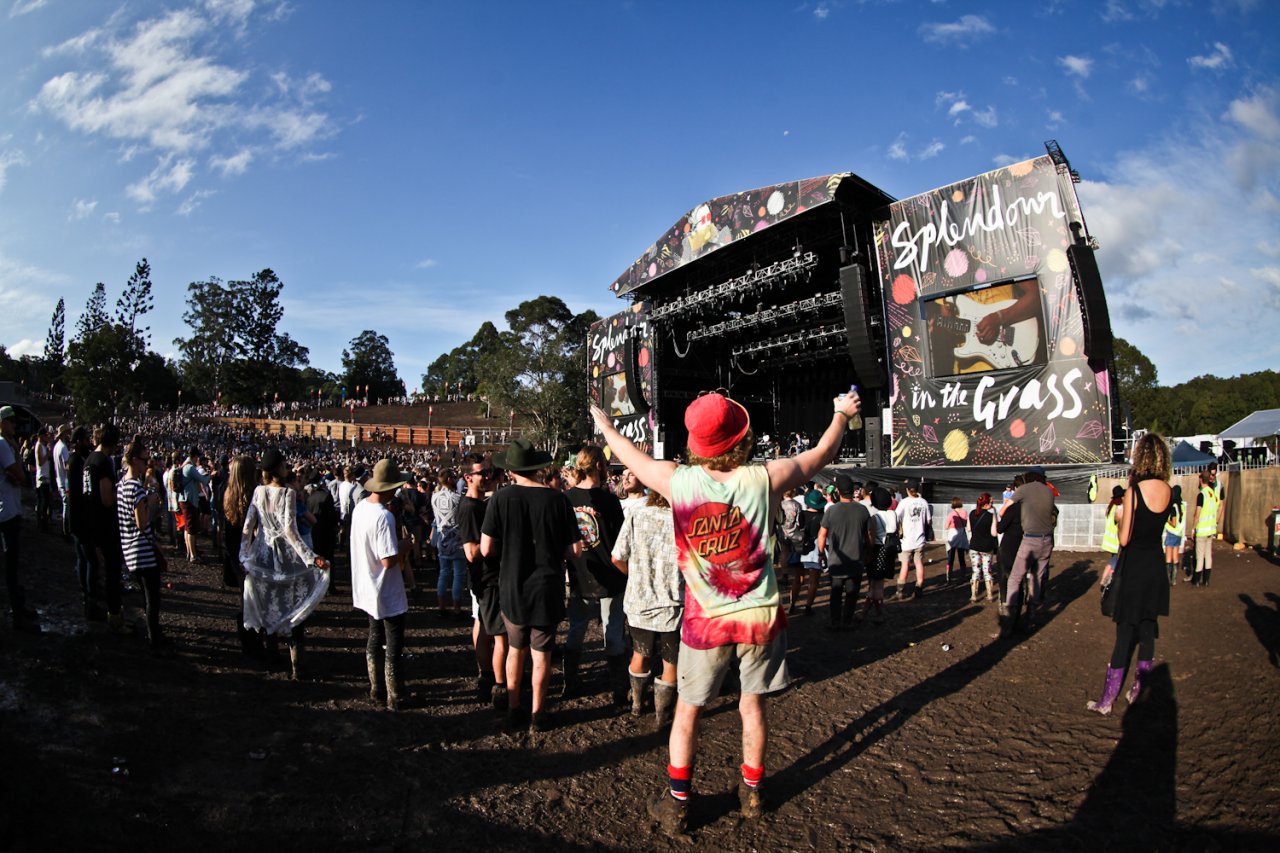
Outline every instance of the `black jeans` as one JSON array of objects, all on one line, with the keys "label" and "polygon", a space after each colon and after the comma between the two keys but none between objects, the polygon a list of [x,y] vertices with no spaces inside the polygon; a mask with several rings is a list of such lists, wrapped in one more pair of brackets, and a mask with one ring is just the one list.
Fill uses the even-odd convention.
[{"label": "black jeans", "polygon": [[[123,556],[118,542],[96,545],[85,541],[83,548],[87,564],[85,584],[86,595],[94,596],[100,587],[105,594],[106,607],[110,614],[121,613],[122,597],[121,572],[123,568]],[[102,560],[98,559],[101,550]]]},{"label": "black jeans", "polygon": [[380,654],[384,645],[386,650],[386,659],[398,661],[403,648],[405,625],[405,613],[397,616],[378,620],[369,615],[369,634],[366,651],[367,655],[376,659]]},{"label": "black jeans", "polygon": [[0,545],[4,551],[4,561],[5,581],[11,609],[15,614],[25,606],[25,597],[23,589],[18,581],[18,568],[20,556],[20,537],[23,518],[20,514],[13,518],[0,523]]},{"label": "black jeans", "polygon": [[863,575],[863,565],[859,563],[852,565],[832,566],[830,570],[831,598],[831,624],[851,624],[854,615]]},{"label": "black jeans", "polygon": [[147,637],[150,642],[155,642],[161,638],[162,633],[160,629],[161,575],[158,566],[136,573],[140,580],[144,593],[147,629]]}]

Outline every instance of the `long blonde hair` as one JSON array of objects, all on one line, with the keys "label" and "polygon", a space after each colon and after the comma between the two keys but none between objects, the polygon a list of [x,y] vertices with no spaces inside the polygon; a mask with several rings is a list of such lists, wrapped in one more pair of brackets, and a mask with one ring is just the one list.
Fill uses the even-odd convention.
[{"label": "long blonde hair", "polygon": [[242,525],[250,502],[258,481],[255,461],[251,456],[239,455],[232,459],[229,468],[228,481],[225,491],[223,503],[223,511],[228,524],[237,527]]}]

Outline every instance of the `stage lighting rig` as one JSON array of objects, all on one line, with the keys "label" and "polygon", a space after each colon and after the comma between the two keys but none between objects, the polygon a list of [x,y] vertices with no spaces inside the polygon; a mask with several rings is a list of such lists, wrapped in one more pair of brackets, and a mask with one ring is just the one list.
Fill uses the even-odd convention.
[{"label": "stage lighting rig", "polygon": [[655,320],[661,320],[681,313],[692,312],[696,314],[719,307],[730,299],[740,303],[771,290],[810,276],[818,264],[818,256],[811,251],[796,256],[790,257],[716,285],[711,286],[698,293],[689,293],[651,309],[650,316]]},{"label": "stage lighting rig", "polygon": [[775,324],[805,315],[818,313],[826,309],[839,306],[842,298],[839,290],[780,306],[773,306],[753,314],[729,319],[715,324],[694,330],[689,333],[688,340],[692,341],[725,335],[741,331]]}]

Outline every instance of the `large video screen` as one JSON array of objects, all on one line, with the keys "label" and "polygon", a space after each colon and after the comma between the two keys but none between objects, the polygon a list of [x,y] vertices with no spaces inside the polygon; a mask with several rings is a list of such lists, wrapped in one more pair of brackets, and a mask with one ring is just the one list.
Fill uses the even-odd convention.
[{"label": "large video screen", "polygon": [[637,414],[627,386],[627,375],[625,371],[619,371],[601,376],[601,399],[603,403],[602,408],[612,417],[620,417]]},{"label": "large video screen", "polygon": [[933,377],[946,377],[1027,367],[1046,364],[1046,353],[1042,301],[1037,281],[1033,276],[1018,280],[981,286],[966,291],[952,292],[923,301],[926,337]]}]

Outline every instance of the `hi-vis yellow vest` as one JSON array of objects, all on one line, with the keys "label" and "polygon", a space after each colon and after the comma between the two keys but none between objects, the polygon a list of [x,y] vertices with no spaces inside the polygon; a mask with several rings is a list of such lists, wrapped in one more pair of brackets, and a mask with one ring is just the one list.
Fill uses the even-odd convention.
[{"label": "hi-vis yellow vest", "polygon": [[1221,502],[1216,489],[1208,486],[1201,486],[1200,493],[1203,497],[1202,506],[1199,513],[1195,533],[1197,537],[1211,537],[1216,536],[1218,523],[1218,511]]},{"label": "hi-vis yellow vest", "polygon": [[1178,536],[1180,540],[1185,537],[1184,531],[1185,525],[1185,515],[1186,501],[1173,504],[1173,510],[1166,521],[1165,528],[1166,533],[1172,534]]},{"label": "hi-vis yellow vest", "polygon": [[1119,552],[1120,546],[1118,534],[1118,524],[1116,510],[1119,507],[1113,506],[1108,508],[1106,520],[1106,524],[1102,541],[1102,549],[1109,553],[1115,554]]}]

